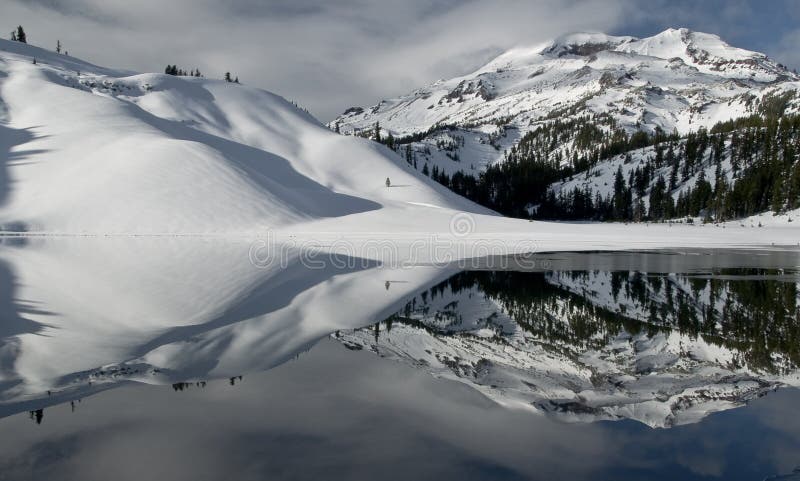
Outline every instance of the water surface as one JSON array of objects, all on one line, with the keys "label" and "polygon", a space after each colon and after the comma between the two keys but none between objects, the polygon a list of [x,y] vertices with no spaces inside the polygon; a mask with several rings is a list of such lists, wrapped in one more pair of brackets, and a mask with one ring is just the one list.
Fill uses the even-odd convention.
[{"label": "water surface", "polygon": [[253,266],[245,242],[67,240],[28,242],[0,249],[0,336],[0,479],[373,479],[760,479],[789,473],[800,464],[800,424],[797,420],[800,350],[798,253],[782,251],[712,251],[600,254],[543,254],[503,260],[488,258],[474,264],[388,268],[375,260],[310,268],[298,255],[277,266]]}]

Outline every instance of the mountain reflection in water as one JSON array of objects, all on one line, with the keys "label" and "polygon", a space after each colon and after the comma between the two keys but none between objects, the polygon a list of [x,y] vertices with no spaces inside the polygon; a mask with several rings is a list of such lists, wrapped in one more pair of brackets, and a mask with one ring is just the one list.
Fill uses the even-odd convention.
[{"label": "mountain reflection in water", "polygon": [[[788,389],[756,399],[781,387],[799,385],[798,253],[728,251],[640,253],[539,254],[534,257],[479,260],[464,272],[459,265],[387,268],[374,261],[310,269],[293,254],[282,265],[255,268],[247,256],[248,244],[223,241],[79,240],[20,242],[0,249],[0,312],[2,316],[0,403],[0,479],[102,479],[103,472],[144,469],[150,478],[215,479],[235,471],[238,479],[261,479],[265,476],[308,478],[336,471],[338,478],[365,479],[376,469],[395,466],[388,478],[607,479],[748,479],[789,472],[798,464],[800,425],[794,422],[799,391]],[[125,454],[152,460],[145,468]]]},{"label": "mountain reflection in water", "polygon": [[417,366],[440,377],[461,381],[476,388],[500,404],[550,412],[565,420],[634,419],[655,427],[696,422],[709,413],[741,405],[782,385],[797,386],[800,357],[800,315],[796,273],[785,269],[763,268],[720,268],[708,273],[683,274],[630,271],[567,271],[533,272],[493,271],[462,272],[412,298],[396,315],[369,328],[337,333],[334,337],[352,349],[364,349]]}]

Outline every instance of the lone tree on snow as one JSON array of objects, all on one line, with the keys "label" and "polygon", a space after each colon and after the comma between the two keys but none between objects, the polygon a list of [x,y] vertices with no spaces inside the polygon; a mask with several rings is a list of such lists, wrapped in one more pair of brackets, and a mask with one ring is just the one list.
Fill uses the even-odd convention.
[{"label": "lone tree on snow", "polygon": [[391,182],[389,177],[387,177],[385,183],[385,184],[387,188],[391,187]]},{"label": "lone tree on snow", "polygon": [[61,40],[57,40],[56,52],[60,54],[61,53],[62,45],[60,41]]},{"label": "lone tree on snow", "polygon": [[224,76],[224,80],[227,82],[232,82],[232,80],[230,72],[226,72]]},{"label": "lone tree on snow", "polygon": [[16,36],[16,40],[22,43],[27,43],[26,39],[26,35],[22,26],[21,25],[17,27]]}]

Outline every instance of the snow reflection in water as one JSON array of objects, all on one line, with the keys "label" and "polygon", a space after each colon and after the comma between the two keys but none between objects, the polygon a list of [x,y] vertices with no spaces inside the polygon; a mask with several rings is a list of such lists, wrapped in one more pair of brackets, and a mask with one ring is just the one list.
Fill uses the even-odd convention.
[{"label": "snow reflection in water", "polygon": [[[413,378],[403,399],[420,411],[424,405],[409,400],[430,390],[455,400],[454,412],[479,409],[504,419],[544,412],[560,422],[546,424],[568,443],[571,435],[585,436],[587,432],[559,421],[633,420],[654,427],[715,423],[757,415],[750,409],[704,420],[709,413],[735,408],[778,388],[799,385],[800,329],[797,253],[780,251],[752,253],[729,251],[641,253],[542,254],[518,263],[509,259],[504,270],[490,270],[493,259],[480,260],[470,271],[426,266],[389,270],[372,261],[310,270],[291,255],[283,266],[256,269],[246,258],[246,242],[121,240],[28,241],[2,249],[2,345],[1,349],[3,415],[27,411],[34,424],[77,427],[66,414],[120,402],[120,392],[149,406],[142,418],[158,417],[163,394],[130,382],[173,385],[169,392],[192,392],[191,403],[217,403],[217,408],[245,401],[225,389],[253,382],[249,395],[264,396],[277,376],[284,400],[335,393],[330,408],[361,399],[360,389],[384,395]],[[654,439],[664,437],[623,423],[612,430]],[[786,408],[795,390],[760,405]],[[357,376],[344,382],[341,374],[329,372],[338,361]],[[301,361],[268,373],[260,373],[299,357]],[[12,416],[0,429],[17,425],[21,416]],[[324,338],[319,352],[301,356]],[[374,361],[369,351],[396,362]],[[85,399],[114,386],[122,389]],[[363,415],[349,410],[354,421]],[[546,422],[534,415],[529,422]]]}]

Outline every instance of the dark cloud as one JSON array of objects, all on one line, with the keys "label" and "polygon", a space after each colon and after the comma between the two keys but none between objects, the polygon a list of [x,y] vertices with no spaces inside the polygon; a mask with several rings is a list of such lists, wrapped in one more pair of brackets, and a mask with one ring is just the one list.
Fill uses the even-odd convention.
[{"label": "dark cloud", "polygon": [[81,0],[73,0],[69,1],[59,0],[26,0],[25,4],[33,10],[40,9],[39,14],[56,13],[65,17],[76,17],[104,24],[107,26],[120,24],[119,20],[113,16],[104,14],[102,10],[96,8],[92,3]]},{"label": "dark cloud", "polygon": [[212,77],[231,70],[248,84],[272,90],[300,103],[326,121],[349,106],[371,104],[384,97],[396,95],[441,78],[462,74],[480,66],[498,52],[516,45],[537,43],[568,31],[589,30],[640,35],[652,34],[672,25],[717,33],[745,48],[759,48],[787,63],[800,63],[790,45],[794,40],[789,27],[777,28],[794,14],[791,0],[770,2],[767,6],[742,0],[701,2],[654,0],[645,4],[631,0],[499,0],[491,2],[472,0],[408,0],[404,1],[344,0],[333,2],[322,0],[140,0],[135,2],[118,0],[2,0],[0,15],[8,31],[19,22],[26,26],[30,42],[47,47],[60,39],[71,53],[99,64],[145,71],[160,71],[167,63],[199,68]]}]

